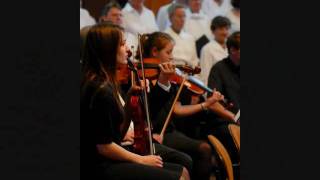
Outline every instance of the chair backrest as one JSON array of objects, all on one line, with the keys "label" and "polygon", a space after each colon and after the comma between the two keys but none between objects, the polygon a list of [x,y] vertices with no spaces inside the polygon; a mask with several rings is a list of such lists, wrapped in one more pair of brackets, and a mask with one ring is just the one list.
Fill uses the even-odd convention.
[{"label": "chair backrest", "polygon": [[230,157],[227,151],[220,141],[215,137],[212,135],[208,135],[209,142],[212,144],[216,151],[219,156],[219,158],[223,165],[226,171],[227,177],[228,180],[234,180],[233,169],[232,162]]},{"label": "chair backrest", "polygon": [[240,127],[237,125],[233,124],[229,124],[228,127],[230,133],[233,139],[235,145],[236,145],[238,152],[239,154],[240,152]]}]

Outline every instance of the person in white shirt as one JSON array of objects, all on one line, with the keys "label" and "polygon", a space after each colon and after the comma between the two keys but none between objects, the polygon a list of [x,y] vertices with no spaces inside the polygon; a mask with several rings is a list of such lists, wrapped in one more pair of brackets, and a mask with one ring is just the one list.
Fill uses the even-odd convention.
[{"label": "person in white shirt", "polygon": [[169,27],[171,26],[171,22],[170,22],[168,13],[168,9],[172,4],[176,3],[181,4],[187,6],[187,1],[189,0],[173,0],[172,2],[164,5],[159,8],[157,15],[157,23],[160,31],[164,31],[165,30]]},{"label": "person in white shirt", "polygon": [[[102,10],[101,15],[99,18],[99,22],[104,22],[109,21],[113,23],[122,27],[123,27],[123,16],[121,11],[121,7],[118,3],[114,1],[110,1],[110,2],[106,4]],[[138,40],[136,36],[129,32],[125,32],[126,44],[132,51],[133,53],[136,52],[138,44]]]},{"label": "person in white shirt", "polygon": [[186,32],[193,36],[195,40],[198,40],[201,36],[205,35],[208,39],[213,39],[212,35],[210,31],[210,21],[207,15],[204,14],[201,9],[201,5],[203,0],[188,0],[189,6],[189,7],[186,11],[186,17],[187,15],[186,22],[184,28]]},{"label": "person in white shirt", "polygon": [[204,0],[202,5],[202,9],[203,11],[209,18],[211,21],[214,17],[219,16],[225,16],[227,13],[231,8],[230,0]]},{"label": "person in white shirt", "polygon": [[82,8],[82,1],[80,1],[80,31],[83,27],[90,26],[96,24],[96,21],[95,20],[86,9]]},{"label": "person in white shirt", "polygon": [[231,2],[233,9],[232,9],[228,12],[227,16],[230,20],[231,22],[231,26],[230,33],[237,32],[235,31],[240,31],[240,0],[232,0]]},{"label": "person in white shirt", "polygon": [[173,56],[175,64],[186,64],[191,66],[192,67],[198,66],[199,64],[199,60],[197,56],[195,40],[194,39],[191,35],[183,31],[186,16],[184,6],[183,6],[179,4],[173,4],[169,9],[169,16],[171,23],[171,27],[168,28],[164,31],[167,33],[173,38],[176,44],[173,50]]},{"label": "person in white shirt", "polygon": [[157,25],[156,22],[154,13],[143,5],[144,1],[145,0],[129,0],[128,2],[122,10],[125,30],[135,35],[147,33],[151,33],[159,30]]},{"label": "person in white shirt", "polygon": [[225,17],[221,16],[217,16],[212,20],[211,25],[211,30],[214,36],[214,40],[213,40],[204,46],[201,51],[200,61],[200,65],[201,69],[200,77],[203,82],[203,83],[207,84],[208,80],[208,77],[212,66],[213,66],[219,61],[227,57],[228,55],[228,51],[226,47],[226,41],[229,35],[229,31],[231,24],[229,19]]}]

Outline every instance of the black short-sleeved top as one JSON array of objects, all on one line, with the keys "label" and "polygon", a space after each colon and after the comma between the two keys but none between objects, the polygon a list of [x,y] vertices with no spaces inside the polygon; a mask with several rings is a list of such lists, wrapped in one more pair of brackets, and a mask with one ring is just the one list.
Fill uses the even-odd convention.
[{"label": "black short-sleeved top", "polygon": [[82,141],[81,146],[83,150],[82,153],[86,153],[84,157],[88,158],[88,161],[92,161],[92,163],[98,163],[107,161],[112,162],[109,160],[99,154],[96,147],[99,144],[109,144],[113,142],[119,144],[120,144],[121,140],[120,125],[122,123],[124,115],[123,114],[123,109],[120,109],[115,98],[114,97],[112,91],[114,90],[110,84],[102,85],[101,81],[95,80],[97,81],[92,81],[85,84],[81,87],[80,102],[80,107],[81,131],[81,137]]}]

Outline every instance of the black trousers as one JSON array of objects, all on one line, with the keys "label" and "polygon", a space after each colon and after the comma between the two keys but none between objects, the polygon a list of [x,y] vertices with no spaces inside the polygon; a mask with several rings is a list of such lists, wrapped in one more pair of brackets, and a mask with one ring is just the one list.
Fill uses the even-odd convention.
[{"label": "black trousers", "polygon": [[193,168],[193,163],[192,159],[189,155],[185,153],[169,147],[164,145],[158,144],[158,142],[155,146],[156,155],[160,155],[164,162],[172,163],[180,165],[184,167],[191,173]]},{"label": "black trousers", "polygon": [[[106,180],[112,179],[129,180],[134,180],[132,179],[140,180],[144,179],[149,180],[147,179],[154,180],[164,180],[162,179],[174,180],[179,179],[182,174],[183,168],[184,166],[189,172],[192,171],[192,160],[190,156],[184,153],[160,144],[155,144],[156,155],[158,155],[162,157],[164,164],[163,168],[152,167],[134,163],[124,162],[111,162],[113,163],[108,162],[99,164],[96,169],[97,179]],[[125,147],[128,151],[132,147]]]},{"label": "black trousers", "polygon": [[148,166],[140,164],[125,162],[117,162],[119,163],[107,164],[99,164],[97,168],[96,169],[96,180],[165,180],[163,179],[172,180],[178,180],[181,176],[183,168],[181,165],[174,164],[170,163],[164,163],[164,167],[162,168]]},{"label": "black trousers", "polygon": [[213,166],[212,161],[212,152],[210,146],[204,141],[202,141],[190,138],[182,133],[176,130],[174,130],[174,131],[166,133],[164,136],[163,144],[169,147],[176,149],[185,153],[186,153],[192,157],[194,165],[193,170],[190,174],[193,179],[200,179],[202,180],[209,179]]}]

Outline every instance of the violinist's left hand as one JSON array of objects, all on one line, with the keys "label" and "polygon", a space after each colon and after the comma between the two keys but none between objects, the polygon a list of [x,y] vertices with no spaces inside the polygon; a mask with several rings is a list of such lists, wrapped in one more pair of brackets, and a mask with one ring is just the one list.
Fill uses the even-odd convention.
[{"label": "violinist's left hand", "polygon": [[[141,86],[135,85],[131,86],[131,87],[128,92],[128,94],[129,96],[134,94],[138,94],[138,93],[142,92],[142,91],[145,86],[144,80],[143,82],[141,79]],[[146,79],[146,84],[147,92],[150,90],[149,85],[149,80]]]},{"label": "violinist's left hand", "polygon": [[203,104],[204,107],[207,108],[213,104],[215,104],[215,103],[220,101],[224,99],[224,96],[218,91],[214,90],[214,92],[211,97],[208,98]]},{"label": "violinist's left hand", "polygon": [[160,72],[158,80],[160,83],[164,85],[169,86],[169,81],[171,77],[175,74],[175,65],[171,62],[164,62],[166,63],[159,64],[160,70]]},{"label": "violinist's left hand", "polygon": [[128,94],[127,92],[128,96],[133,96],[131,95],[140,94],[138,93],[142,92],[142,88],[140,86],[134,85],[132,86],[131,87],[128,92]]}]

